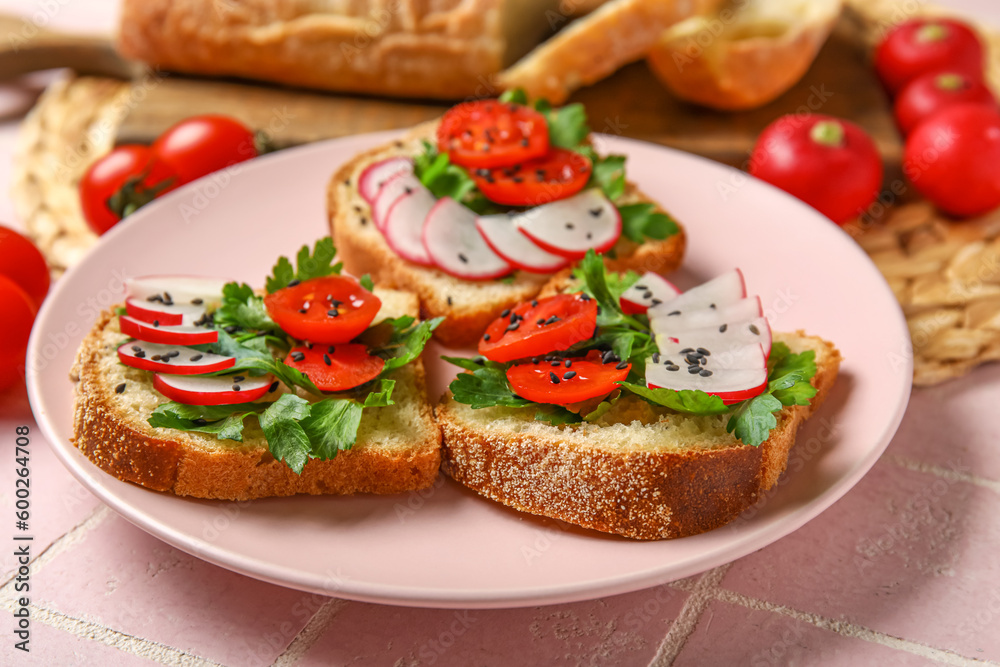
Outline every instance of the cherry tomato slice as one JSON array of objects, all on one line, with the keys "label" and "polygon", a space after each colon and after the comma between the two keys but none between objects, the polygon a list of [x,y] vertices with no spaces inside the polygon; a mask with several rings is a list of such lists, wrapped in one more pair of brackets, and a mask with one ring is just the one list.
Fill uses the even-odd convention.
[{"label": "cherry tomato slice", "polygon": [[3,327],[0,327],[0,391],[21,382],[24,374],[26,349],[36,312],[35,306],[26,292],[19,286],[7,277],[0,275],[0,312],[3,312]]},{"label": "cherry tomato slice", "polygon": [[543,156],[549,149],[548,127],[544,115],[526,106],[490,100],[480,100],[460,104],[447,111],[439,125],[437,134],[439,151],[447,153],[452,163],[471,168],[486,168],[512,165]]},{"label": "cherry tomato slice", "polygon": [[591,351],[585,358],[555,361],[541,360],[537,364],[532,362],[513,365],[507,371],[506,375],[512,389],[518,396],[539,403],[565,405],[605,396],[618,388],[617,383],[626,379],[631,368],[631,364],[616,362],[602,363],[600,355],[597,351]]},{"label": "cherry tomato slice", "polygon": [[325,344],[347,343],[365,330],[375,317],[381,306],[381,301],[352,278],[334,275],[306,281],[277,291],[265,297],[265,306],[272,319],[287,333],[296,339]]},{"label": "cherry tomato slice", "polygon": [[305,346],[293,348],[285,360],[286,364],[305,374],[322,391],[336,392],[355,388],[377,377],[385,365],[384,359],[369,354],[365,345],[348,343],[336,345],[313,345],[311,349]]},{"label": "cherry tomato slice", "polygon": [[151,148],[153,155],[178,175],[181,184],[195,180],[203,176],[257,156],[253,132],[237,120],[223,115],[207,114],[186,119],[169,128],[155,140]]},{"label": "cherry tomato slice", "polygon": [[554,147],[544,157],[510,166],[490,169],[480,168],[471,172],[471,176],[485,196],[496,203],[514,206],[535,206],[571,196],[582,190],[590,179],[592,164],[588,158],[576,152]]},{"label": "cherry tomato slice", "polygon": [[596,326],[597,302],[583,294],[560,294],[548,298],[523,303],[512,310],[505,310],[497,320],[490,324],[478,345],[478,352],[492,361],[502,362],[542,355],[567,349],[573,345],[592,336]]},{"label": "cherry tomato slice", "polygon": [[0,275],[4,275],[18,285],[28,294],[36,308],[40,306],[50,286],[50,274],[45,258],[31,241],[13,229],[0,225]]}]

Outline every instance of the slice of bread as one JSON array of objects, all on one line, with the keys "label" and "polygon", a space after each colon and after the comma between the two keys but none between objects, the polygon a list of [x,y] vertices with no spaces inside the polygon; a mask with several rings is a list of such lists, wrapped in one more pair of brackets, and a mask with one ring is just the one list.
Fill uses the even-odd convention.
[{"label": "slice of bread", "polygon": [[[213,435],[152,427],[146,422],[155,407],[168,400],[152,388],[152,373],[121,365],[115,349],[128,338],[120,332],[114,311],[106,311],[81,345],[70,377],[76,384],[74,444],[100,468],[120,479],[160,491],[203,498],[238,500],[299,494],[395,493],[428,487],[433,483],[439,470],[441,434],[427,399],[423,364],[419,359],[392,374],[396,382],[393,406],[364,409],[355,446],[328,461],[309,460],[300,476],[272,456],[258,424],[248,419],[243,442],[216,439]],[[392,290],[376,289],[383,306],[375,320],[417,313],[417,300],[412,294]],[[119,394],[115,389],[124,382],[125,390]]]},{"label": "slice of bread", "polygon": [[[503,310],[531,298],[541,290],[550,276],[517,271],[511,281],[492,280],[472,281],[458,279],[437,269],[420,266],[401,259],[389,246],[372,221],[370,205],[359,195],[357,184],[361,172],[372,163],[395,156],[411,156],[422,153],[422,140],[433,140],[437,125],[435,121],[418,126],[404,138],[359,155],[341,167],[331,180],[328,190],[328,209],[334,242],[347,270],[358,276],[369,272],[379,285],[412,291],[419,296],[423,317],[448,316],[435,332],[435,337],[446,345],[457,347],[473,344],[485,328]],[[622,237],[613,249],[617,259],[606,262],[611,269],[620,271],[630,269],[668,273],[676,269],[682,260],[686,239],[683,229],[665,240],[636,244]],[[620,204],[651,201],[633,185],[628,184]]]},{"label": "slice of bread", "polygon": [[760,447],[744,445],[725,429],[728,416],[689,417],[653,406],[632,395],[624,394],[609,412],[596,422],[557,426],[534,420],[532,410],[494,407],[475,410],[446,396],[436,411],[445,436],[442,469],[453,478],[482,495],[519,510],[637,539],[677,538],[704,532],[726,524],[752,505],[763,491],[772,488],[785,468],[799,426],[822,403],[837,377],[841,355],[831,343],[801,333],[776,333],[775,340],[787,344],[793,353],[815,350],[817,371],[811,383],[819,390],[809,405],[784,407],[777,416],[778,425]]}]

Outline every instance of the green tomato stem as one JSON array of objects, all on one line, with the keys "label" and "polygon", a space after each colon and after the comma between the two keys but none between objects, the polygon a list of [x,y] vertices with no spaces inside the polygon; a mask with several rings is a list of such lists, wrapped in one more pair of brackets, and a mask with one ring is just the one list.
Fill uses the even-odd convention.
[{"label": "green tomato stem", "polygon": [[954,91],[962,89],[966,87],[966,80],[962,75],[953,73],[948,73],[939,76],[936,78],[935,83],[938,88],[942,90]]},{"label": "green tomato stem", "polygon": [[946,26],[936,23],[930,23],[920,28],[916,34],[917,41],[922,42],[940,41],[944,39],[948,36],[948,31]]},{"label": "green tomato stem", "polygon": [[843,124],[834,120],[824,120],[815,124],[810,131],[810,138],[815,142],[821,145],[831,147],[843,147],[845,134]]}]

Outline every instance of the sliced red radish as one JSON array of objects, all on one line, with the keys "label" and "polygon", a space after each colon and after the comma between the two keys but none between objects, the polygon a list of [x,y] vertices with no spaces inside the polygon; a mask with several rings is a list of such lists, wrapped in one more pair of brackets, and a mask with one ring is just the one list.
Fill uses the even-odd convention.
[{"label": "sliced red radish", "polygon": [[576,260],[583,257],[590,248],[600,253],[610,249],[621,235],[621,219],[617,208],[599,189],[591,188],[570,197],[530,209],[513,217],[519,230],[545,251]]},{"label": "sliced red radish", "polygon": [[708,349],[715,347],[727,349],[739,345],[760,344],[764,350],[765,355],[769,355],[772,339],[771,330],[768,322],[765,318],[759,317],[739,322],[727,323],[715,326],[656,334],[657,346],[661,349],[665,349],[670,342],[676,342],[688,347],[704,347]]},{"label": "sliced red radish", "polygon": [[[437,201],[433,194],[419,182],[415,187],[410,187],[408,192],[404,192],[388,210],[383,231],[386,240],[390,247],[402,258],[421,265],[432,266],[433,262],[422,242],[422,232],[426,218]],[[380,198],[385,195],[389,187],[387,183]],[[409,177],[401,176],[397,180]]]},{"label": "sliced red radish", "polygon": [[162,325],[169,325],[192,324],[204,316],[206,309],[202,301],[200,305],[186,304],[164,303],[162,298],[158,300],[142,299],[130,296],[126,301],[126,308],[128,315],[138,320],[149,323],[158,322]]},{"label": "sliced red radish", "polygon": [[149,303],[157,302],[172,305],[205,305],[221,299],[223,287],[229,281],[218,279],[204,278],[192,276],[180,276],[161,275],[157,276],[147,276],[126,280],[125,285],[127,295],[138,300],[153,300]]},{"label": "sliced red radish", "polygon": [[677,366],[686,371],[693,365],[712,371],[721,370],[766,368],[767,358],[761,345],[756,344],[709,348],[705,347],[693,347],[680,343],[669,342],[647,360],[647,364],[658,364],[668,367]]},{"label": "sliced red radish", "polygon": [[552,273],[569,265],[570,259],[546,251],[539,247],[518,230],[511,215],[504,214],[477,217],[476,222],[477,229],[491,249],[515,268],[534,273]]},{"label": "sliced red radish", "polygon": [[683,310],[676,309],[667,314],[653,317],[650,321],[650,326],[654,333],[664,333],[668,334],[672,331],[682,331],[690,329],[717,326],[727,323],[746,321],[763,316],[763,311],[759,297],[755,295],[721,307],[700,309],[694,310],[687,308]]},{"label": "sliced red radish", "polygon": [[646,313],[649,307],[656,306],[673,299],[681,293],[673,284],[655,272],[647,272],[641,276],[639,280],[623,292],[620,301],[623,311],[627,314]]},{"label": "sliced red radish", "polygon": [[358,187],[360,195],[370,204],[374,202],[384,184],[393,177],[400,174],[413,174],[413,160],[406,157],[393,157],[372,164],[363,170],[359,178]]},{"label": "sliced red radish", "polygon": [[147,342],[171,345],[194,345],[218,342],[218,331],[188,324],[169,326],[157,326],[156,322],[151,323],[143,322],[127,315],[123,315],[118,318],[121,332],[136,339]]},{"label": "sliced red radish", "polygon": [[244,373],[236,373],[218,376],[208,376],[174,375],[158,373],[154,375],[154,388],[170,400],[190,405],[228,405],[255,401],[267,394],[275,383],[272,376],[249,377]]},{"label": "sliced red radish", "polygon": [[718,396],[728,405],[757,396],[767,388],[767,372],[766,367],[751,369],[720,369],[713,371],[705,369],[695,372],[689,372],[686,365],[668,366],[661,364],[647,365],[646,374],[647,384],[652,388],[664,388],[676,391],[689,390],[699,390],[711,395]]},{"label": "sliced red radish", "polygon": [[120,346],[117,351],[120,361],[125,365],[139,369],[181,375],[192,375],[212,373],[224,370],[235,365],[236,358],[199,351],[188,347],[172,345],[167,345],[138,341],[130,341]]},{"label": "sliced red radish", "polygon": [[427,254],[438,268],[451,275],[464,279],[477,280],[498,278],[512,272],[512,266],[490,248],[476,227],[476,213],[449,197],[438,200],[426,217],[422,232],[422,241]]},{"label": "sliced red radish", "polygon": [[392,177],[384,183],[372,205],[372,218],[377,228],[384,232],[389,211],[400,198],[418,189],[424,189],[418,178],[412,174],[401,173]]},{"label": "sliced red radish", "polygon": [[690,310],[725,307],[743,299],[747,296],[743,274],[739,269],[734,269],[686,291],[675,298],[651,308],[648,313],[651,318],[669,315],[675,312],[683,313]]}]

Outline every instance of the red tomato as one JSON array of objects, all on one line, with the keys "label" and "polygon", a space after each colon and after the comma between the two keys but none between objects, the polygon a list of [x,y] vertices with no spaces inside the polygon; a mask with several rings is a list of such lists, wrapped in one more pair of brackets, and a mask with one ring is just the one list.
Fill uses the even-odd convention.
[{"label": "red tomato", "polygon": [[962,104],[943,109],[917,126],[908,138],[905,147],[903,166],[904,173],[924,196],[945,212],[962,217],[979,215],[1000,206],[1000,127],[1000,113],[986,106],[974,104]]},{"label": "red tomato", "polygon": [[476,169],[471,175],[481,192],[489,199],[497,203],[514,206],[535,206],[571,196],[584,188],[591,175],[592,165],[588,158],[576,152],[554,147],[544,157],[506,167]]},{"label": "red tomato", "polygon": [[492,361],[502,362],[542,355],[567,349],[578,342],[588,339],[593,335],[596,326],[597,302],[583,294],[561,294],[543,299],[523,303],[512,310],[505,310],[497,320],[490,324],[478,345],[478,352]]},{"label": "red tomato", "polygon": [[82,211],[88,224],[95,233],[102,234],[116,224],[119,220],[156,197],[178,186],[177,177],[169,168],[155,160],[149,148],[141,145],[129,144],[118,147],[92,164],[85,173],[80,184],[80,191]]},{"label": "red tomato", "polygon": [[0,225],[0,275],[4,275],[20,286],[30,297],[36,309],[40,306],[50,286],[50,274],[46,261],[41,253],[30,240],[10,228]]},{"label": "red tomato", "polygon": [[355,388],[377,377],[385,365],[384,359],[369,354],[365,345],[348,343],[336,345],[314,345],[311,349],[307,347],[293,348],[285,360],[286,364],[305,374],[322,391],[336,392]]},{"label": "red tomato", "polygon": [[885,86],[893,93],[900,91],[906,84],[922,74],[946,69],[961,71],[981,79],[984,66],[984,51],[978,36],[967,24],[953,19],[935,18],[921,18],[907,21],[894,28],[878,46],[875,53],[875,67]]},{"label": "red tomato", "polygon": [[265,306],[272,319],[287,333],[296,339],[325,344],[347,343],[365,330],[373,320],[381,307],[381,301],[352,278],[333,275],[306,281],[277,291],[265,297]]},{"label": "red tomato", "polygon": [[487,168],[513,165],[545,155],[549,148],[548,127],[544,115],[526,106],[489,100],[480,100],[460,104],[450,109],[442,119],[437,132],[439,151],[448,153],[452,163],[471,168],[483,167]]},{"label": "red tomato", "polygon": [[506,374],[512,390],[520,397],[539,403],[565,405],[605,396],[618,388],[617,383],[626,379],[631,368],[630,364],[616,362],[602,363],[599,351],[591,351],[584,359],[550,360],[512,365]]},{"label": "red tomato", "polygon": [[923,75],[908,83],[896,99],[894,110],[897,123],[904,135],[908,135],[920,122],[942,109],[955,104],[966,103],[984,104],[996,108],[997,103],[990,89],[980,79],[958,72],[948,71]]},{"label": "red tomato", "polygon": [[751,154],[750,173],[792,194],[815,208],[835,222],[841,224],[863,212],[875,199],[881,186],[883,172],[881,159],[871,138],[859,127],[849,122],[823,115],[808,114],[782,116],[762,132]]},{"label": "red tomato", "polygon": [[232,118],[220,115],[203,115],[189,118],[174,125],[158,137],[152,146],[153,154],[177,174],[182,185],[211,173],[257,156],[254,134],[246,126]]},{"label": "red tomato", "polygon": [[22,381],[24,372],[26,349],[36,311],[35,305],[24,290],[4,275],[0,275],[0,312],[3,312],[3,327],[0,327],[0,391],[8,388]]}]

